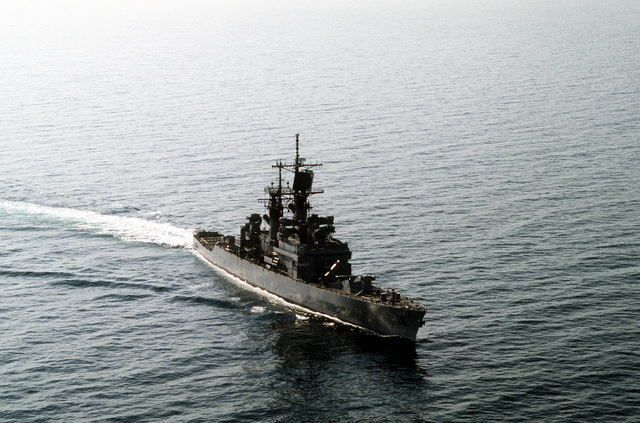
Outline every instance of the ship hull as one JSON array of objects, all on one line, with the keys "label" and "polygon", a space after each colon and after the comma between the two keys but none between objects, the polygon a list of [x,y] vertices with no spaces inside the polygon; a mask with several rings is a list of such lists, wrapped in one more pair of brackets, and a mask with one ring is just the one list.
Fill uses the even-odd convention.
[{"label": "ship hull", "polygon": [[424,310],[407,308],[389,303],[364,300],[354,295],[347,294],[343,291],[295,280],[287,276],[270,270],[265,267],[242,258],[230,252],[218,245],[208,248],[201,244],[198,239],[194,237],[194,247],[207,261],[244,281],[249,284],[265,290],[288,302],[313,312],[325,315],[345,323],[353,325],[384,336],[394,336],[415,341],[417,332],[423,322]]}]

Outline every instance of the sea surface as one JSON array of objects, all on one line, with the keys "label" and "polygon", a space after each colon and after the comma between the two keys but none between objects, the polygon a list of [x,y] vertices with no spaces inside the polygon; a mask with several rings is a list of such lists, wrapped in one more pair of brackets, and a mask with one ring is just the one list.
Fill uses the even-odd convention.
[{"label": "sea surface", "polygon": [[[112,2],[46,1],[4,1],[0,18],[0,422],[639,422],[640,414],[640,2],[619,0],[513,1],[147,1]],[[272,303],[206,263],[191,249],[191,233],[201,227],[236,235],[248,214],[262,211],[263,188],[276,177],[272,164],[279,159],[293,160],[296,134],[300,133],[302,157],[322,162],[314,183],[326,192],[311,199],[316,213],[336,216],[336,237],[350,244],[355,272],[375,274],[380,285],[396,289],[429,307],[425,323],[414,346],[380,338]]]}]

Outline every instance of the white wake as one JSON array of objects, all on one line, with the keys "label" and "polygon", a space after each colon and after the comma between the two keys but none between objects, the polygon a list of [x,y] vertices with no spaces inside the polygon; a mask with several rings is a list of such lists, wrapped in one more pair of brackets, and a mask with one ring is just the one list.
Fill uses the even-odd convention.
[{"label": "white wake", "polygon": [[179,228],[167,223],[152,221],[136,217],[117,216],[98,213],[96,212],[69,208],[45,206],[31,203],[0,199],[0,209],[11,214],[25,214],[58,220],[74,227],[98,234],[110,235],[123,240],[151,243],[172,247],[183,248],[190,248],[192,244],[192,230]]}]

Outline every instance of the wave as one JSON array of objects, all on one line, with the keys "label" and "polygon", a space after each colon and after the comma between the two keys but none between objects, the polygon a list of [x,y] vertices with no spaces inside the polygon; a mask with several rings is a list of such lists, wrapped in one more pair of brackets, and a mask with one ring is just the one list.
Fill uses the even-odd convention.
[{"label": "wave", "polygon": [[53,207],[24,202],[0,199],[0,210],[13,214],[23,214],[53,219],[92,233],[112,236],[124,240],[150,243],[177,248],[191,248],[192,242],[192,230],[179,228],[168,223],[156,222],[136,217],[131,217],[103,214],[91,211],[60,207]]},{"label": "wave", "polygon": [[234,310],[243,308],[239,303],[229,300],[210,298],[195,295],[193,296],[184,296],[180,295],[173,298],[172,301],[179,302],[184,302],[209,306],[225,309]]},{"label": "wave", "polygon": [[64,272],[48,271],[26,271],[0,270],[0,276],[22,278],[30,277],[35,278],[55,278],[74,277],[75,275],[71,273]]},{"label": "wave", "polygon": [[60,286],[67,286],[75,288],[87,288],[102,287],[119,289],[121,288],[138,289],[159,292],[171,291],[170,287],[154,285],[147,283],[116,282],[115,281],[101,280],[77,279],[66,279],[64,280],[57,280],[51,283],[51,285]]}]

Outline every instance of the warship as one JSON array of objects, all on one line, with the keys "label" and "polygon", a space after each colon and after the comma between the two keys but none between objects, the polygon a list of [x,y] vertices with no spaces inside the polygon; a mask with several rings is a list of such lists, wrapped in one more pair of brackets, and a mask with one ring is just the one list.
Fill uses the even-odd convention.
[{"label": "warship", "polygon": [[[314,168],[323,165],[319,163],[309,163],[299,155],[299,134],[297,134],[295,162],[290,163],[279,160],[272,167],[278,169],[278,179],[265,188],[266,198],[262,199],[268,212],[262,216],[257,213],[251,214],[240,230],[239,236],[228,236],[212,231],[198,231],[194,233],[194,247],[201,256],[215,266],[251,285],[262,289],[303,310],[372,332],[381,336],[399,337],[415,342],[418,329],[423,325],[426,308],[391,289],[385,289],[374,284],[375,277],[369,274],[353,275],[349,261],[352,255],[347,243],[333,237],[335,230],[333,216],[320,216],[310,213],[309,197],[324,191],[313,187]],[[292,173],[293,185],[283,179],[283,172]]]}]

